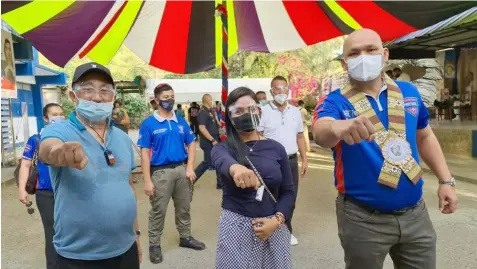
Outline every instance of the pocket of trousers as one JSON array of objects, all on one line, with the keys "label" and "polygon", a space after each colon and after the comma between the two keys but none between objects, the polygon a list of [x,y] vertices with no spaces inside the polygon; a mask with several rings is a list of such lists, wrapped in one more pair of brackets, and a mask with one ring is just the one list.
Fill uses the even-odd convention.
[{"label": "pocket of trousers", "polygon": [[353,203],[349,201],[343,200],[343,206],[342,206],[345,217],[353,221],[358,221],[360,222],[365,221],[369,221],[374,215],[374,213],[372,213]]}]

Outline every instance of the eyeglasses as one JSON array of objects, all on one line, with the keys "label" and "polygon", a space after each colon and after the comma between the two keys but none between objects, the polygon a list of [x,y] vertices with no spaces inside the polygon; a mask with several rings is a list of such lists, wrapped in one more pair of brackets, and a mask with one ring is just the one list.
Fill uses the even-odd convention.
[{"label": "eyeglasses", "polygon": [[34,214],[35,210],[36,209],[32,208],[33,203],[31,202],[33,201],[29,201],[26,205],[28,214],[30,215]]},{"label": "eyeglasses", "polygon": [[261,110],[261,109],[258,105],[252,104],[253,105],[243,106],[231,105],[229,108],[229,112],[231,116],[240,116],[247,113],[254,114],[259,114]]},{"label": "eyeglasses", "polygon": [[101,98],[106,99],[111,99],[115,96],[116,92],[113,86],[112,85],[108,85],[102,86],[99,90],[91,84],[89,83],[85,83],[87,84],[80,84],[76,86],[74,90],[82,95],[82,98],[87,99],[91,99],[95,96],[99,94]]},{"label": "eyeglasses", "polygon": [[285,86],[275,86],[277,87],[272,87],[272,91],[278,91],[285,92],[289,90],[289,87]]}]

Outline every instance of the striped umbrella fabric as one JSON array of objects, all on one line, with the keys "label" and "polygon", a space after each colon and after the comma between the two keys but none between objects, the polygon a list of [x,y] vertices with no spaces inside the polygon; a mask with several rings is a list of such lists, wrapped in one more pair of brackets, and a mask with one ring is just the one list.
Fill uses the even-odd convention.
[{"label": "striped umbrella fabric", "polygon": [[[62,1],[2,1],[2,19],[6,22],[17,32],[32,41],[33,45],[52,62],[63,67],[73,56],[87,57],[102,64],[108,64],[123,43],[142,59],[151,65],[167,71],[184,74],[205,71],[220,65],[222,60],[222,18],[214,16],[216,7],[223,1],[140,1],[67,1]],[[239,50],[266,52],[279,52],[297,49],[349,33],[356,29],[370,28],[378,32],[384,41],[389,41],[409,33],[429,26],[475,6],[475,1],[446,2],[442,1],[262,1],[229,1],[225,3],[227,12],[228,40],[228,57]]]}]

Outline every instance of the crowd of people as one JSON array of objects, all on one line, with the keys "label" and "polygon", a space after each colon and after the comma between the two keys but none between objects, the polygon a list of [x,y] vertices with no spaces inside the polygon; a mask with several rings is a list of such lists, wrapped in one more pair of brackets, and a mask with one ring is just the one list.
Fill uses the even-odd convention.
[{"label": "crowd of people", "polygon": [[[173,199],[179,247],[203,250],[207,245],[192,236],[190,211],[194,185],[208,169],[216,170],[217,189],[222,189],[222,210],[218,225],[218,242],[216,248],[216,269],[265,268],[292,268],[291,246],[299,244],[292,231],[299,223],[292,224],[300,179],[308,170],[307,151],[309,147],[306,112],[302,101],[297,108],[288,102],[288,82],[284,77],[278,76],[271,81],[270,90],[273,100],[267,102],[267,93],[240,87],[230,92],[223,113],[219,102],[214,108],[212,96],[204,94],[201,108],[194,102],[188,110],[188,122],[181,106],[176,107],[173,85],[159,84],[154,88],[153,113],[141,123],[138,140],[144,181],[144,193],[150,200],[148,227],[149,261],[155,264],[163,262],[161,243],[168,202]],[[429,115],[416,88],[412,84],[393,80],[384,74],[383,66],[389,56],[378,35],[371,30],[361,29],[350,34],[344,42],[343,68],[349,75],[351,83],[321,99],[315,110],[312,137],[319,146],[332,149],[335,161],[336,209],[339,236],[347,269],[381,269],[387,253],[391,255],[396,268],[436,269],[436,235],[422,197],[422,173],[417,152],[439,178],[438,195],[441,213],[448,214],[457,211],[455,181],[450,173],[438,142],[429,125]],[[34,166],[39,174],[36,198],[45,231],[45,251],[48,269],[133,269],[141,267],[142,255],[137,205],[131,171],[137,167],[134,161],[134,143],[127,134],[128,120],[121,103],[115,103],[114,81],[109,70],[96,62],[78,66],[74,74],[70,96],[76,107],[67,120],[59,104],[46,105],[42,114],[47,125],[41,132],[28,140],[21,166],[19,185],[19,201],[30,204],[25,188],[30,169]],[[203,161],[195,168],[197,142],[204,153]],[[416,113],[409,113],[408,106],[415,106]],[[225,123],[225,134],[221,134],[221,122]]]}]

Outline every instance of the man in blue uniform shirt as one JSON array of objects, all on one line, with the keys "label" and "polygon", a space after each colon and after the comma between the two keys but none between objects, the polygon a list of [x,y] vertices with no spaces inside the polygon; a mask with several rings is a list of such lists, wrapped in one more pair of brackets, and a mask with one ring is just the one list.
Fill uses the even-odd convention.
[{"label": "man in blue uniform shirt", "polygon": [[137,209],[134,188],[131,178],[131,172],[135,167],[132,142],[126,133],[111,125],[111,117],[115,95],[114,82],[108,69],[96,63],[88,63],[77,67],[73,79],[73,90],[69,93],[76,106],[75,111],[70,114],[69,120],[49,125],[42,132],[39,155],[42,162],[50,165],[50,174],[55,197],[54,214],[54,237],[53,242],[58,255],[57,269],[63,269],[139,269],[140,253],[138,242],[140,233],[137,221]]},{"label": "man in blue uniform shirt", "polygon": [[382,46],[382,42],[378,34],[368,29],[360,29],[349,35],[344,44],[342,65],[350,77],[350,84],[329,94],[326,98],[321,99],[315,111],[315,122],[313,128],[314,139],[320,146],[332,148],[335,161],[335,183],[339,193],[336,203],[339,237],[345,253],[346,269],[381,269],[386,256],[389,252],[396,268],[436,269],[436,235],[422,197],[422,171],[419,165],[419,155],[428,164],[439,180],[438,194],[440,211],[445,214],[454,213],[457,207],[457,197],[454,189],[455,181],[450,173],[440,146],[429,124],[429,114],[415,86],[406,82],[395,82],[382,73],[384,64],[388,59],[389,51]]},{"label": "man in blue uniform shirt", "polygon": [[[141,161],[145,183],[145,194],[149,196],[151,205],[149,217],[149,246],[150,260],[153,264],[162,262],[161,240],[167,207],[172,196],[174,202],[176,226],[180,236],[179,246],[199,250],[205,249],[205,244],[191,237],[190,205],[192,198],[192,187],[196,177],[193,167],[195,159],[196,148],[195,143],[195,136],[184,118],[176,116],[172,110],[174,106],[175,96],[172,87],[166,84],[159,84],[154,91],[155,100],[158,104],[158,108],[153,115],[143,121],[139,133],[138,145],[141,149]],[[187,164],[183,163],[187,160]]]}]

